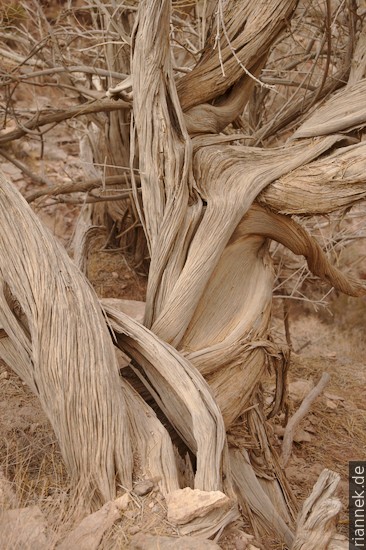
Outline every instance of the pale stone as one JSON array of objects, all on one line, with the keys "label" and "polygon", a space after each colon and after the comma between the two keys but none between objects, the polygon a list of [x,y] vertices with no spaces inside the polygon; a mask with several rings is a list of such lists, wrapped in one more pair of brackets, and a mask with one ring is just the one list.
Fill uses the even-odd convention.
[{"label": "pale stone", "polygon": [[247,550],[248,546],[248,541],[242,538],[235,541],[235,550]]},{"label": "pale stone", "polygon": [[107,502],[101,509],[94,513],[87,516],[72,530],[58,547],[58,550],[69,550],[74,548],[78,550],[96,550],[99,546],[104,533],[121,517],[120,511],[126,509],[130,498],[127,493],[113,501]]},{"label": "pale stone", "polygon": [[312,438],[312,437],[309,433],[304,430],[300,428],[301,429],[296,430],[293,440],[298,443],[305,442],[311,442]]},{"label": "pale stone", "polygon": [[154,483],[152,481],[148,480],[143,480],[145,481],[138,482],[135,486],[133,490],[134,493],[138,496],[143,496],[151,492],[154,487]]},{"label": "pale stone", "polygon": [[207,539],[195,538],[187,536],[181,537],[172,537],[138,533],[132,537],[129,547],[134,550],[220,550],[220,546],[214,542]]},{"label": "pale stone", "polygon": [[228,497],[223,493],[219,491],[215,491],[207,492],[187,487],[169,493],[166,498],[167,506],[167,517],[170,522],[174,524],[181,525],[185,524],[195,518],[205,516],[214,509],[224,507],[228,505],[230,501]]},{"label": "pale stone", "polygon": [[336,401],[344,401],[344,398],[340,396],[327,392],[324,392],[324,396],[329,399]]},{"label": "pale stone", "polygon": [[299,379],[290,383],[288,387],[288,391],[290,398],[296,402],[302,401],[310,392],[314,388],[314,384],[311,380]]},{"label": "pale stone", "polygon": [[274,431],[277,436],[282,437],[284,437],[283,436],[285,432],[285,428],[283,426],[279,425],[275,425],[274,427]]},{"label": "pale stone", "polygon": [[131,499],[129,493],[125,493],[125,494],[120,497],[119,497],[113,501],[114,505],[116,506],[118,510],[122,511],[126,510]]}]

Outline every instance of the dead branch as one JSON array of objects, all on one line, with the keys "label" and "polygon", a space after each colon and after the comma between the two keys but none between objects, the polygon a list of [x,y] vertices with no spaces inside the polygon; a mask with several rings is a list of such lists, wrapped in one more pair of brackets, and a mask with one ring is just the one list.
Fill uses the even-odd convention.
[{"label": "dead branch", "polygon": [[123,109],[130,109],[130,105],[122,100],[115,101],[111,100],[93,100],[82,105],[78,105],[52,113],[40,111],[34,118],[25,123],[19,128],[15,130],[2,132],[0,135],[0,146],[10,142],[19,138],[34,130],[46,125],[61,122],[76,117],[87,115],[92,113],[117,111]]},{"label": "dead branch", "polygon": [[291,454],[292,444],[295,432],[299,424],[306,414],[314,401],[319,396],[330,379],[329,373],[323,373],[319,382],[303,400],[299,408],[290,419],[286,427],[283,439],[282,447],[281,462],[283,468],[286,466]]},{"label": "dead branch", "polygon": [[[96,195],[91,193],[87,196],[83,198],[66,197],[66,196],[60,197],[62,196],[55,197],[52,202],[52,204],[62,204],[60,203],[69,204],[81,205],[88,204],[93,204],[107,202],[105,203],[131,199],[132,195],[132,189],[127,189],[126,191],[118,194],[104,195]],[[137,222],[134,222],[133,228],[137,226]],[[141,189],[138,190],[141,191]]]},{"label": "dead branch", "polygon": [[[292,123],[296,123],[303,113],[307,113],[317,92],[317,89],[306,96],[307,97],[292,102],[289,108],[285,110],[282,114],[274,116],[271,120],[260,128],[254,135],[256,139],[253,145],[258,145],[268,138],[277,134],[287,127]],[[349,72],[349,68],[346,68],[334,75],[325,83],[321,92],[316,99],[319,101],[345,85]]]},{"label": "dead branch", "polygon": [[318,160],[305,164],[275,181],[264,190],[257,198],[260,203],[282,213],[310,215],[315,214],[325,214],[342,208],[346,208],[366,197],[366,163],[365,159],[366,151],[366,144],[362,142],[346,147],[342,147]]},{"label": "dead branch", "polygon": [[315,111],[294,133],[293,138],[311,137],[341,132],[347,132],[366,125],[366,115],[364,107],[366,99],[366,78],[344,88],[336,93],[326,102]]},{"label": "dead branch", "polygon": [[340,475],[330,470],[324,469],[313,488],[312,493],[304,503],[303,507],[298,519],[295,539],[291,550],[328,550],[335,534],[338,516],[342,506],[338,498],[334,498],[334,494],[340,479]]},{"label": "dead branch", "polygon": [[[286,0],[274,0],[258,3],[255,11],[249,8],[250,2],[247,0],[238,4],[234,2],[225,3],[225,11],[222,15],[222,22],[218,22],[218,34],[214,28],[206,43],[204,51],[199,62],[191,73],[187,74],[178,82],[177,87],[182,107],[185,112],[192,107],[209,101],[223,94],[236,82],[243,77],[243,66],[251,73],[254,65],[267,53],[269,48],[283,28],[286,20],[290,18],[297,2]],[[222,32],[222,25],[225,25],[226,32]]]},{"label": "dead branch", "polygon": [[45,228],[19,193],[0,173],[0,206],[2,225],[0,236],[0,324],[9,338],[0,339],[0,356],[14,370],[39,398],[42,406],[52,425],[60,445],[63,458],[74,482],[84,489],[94,506],[112,499],[116,491],[116,475],[124,487],[132,487],[132,454],[130,434],[126,413],[125,392],[120,388],[117,362],[113,345],[95,293],[68,256],[65,250]]},{"label": "dead branch", "polygon": [[[30,203],[41,197],[48,196],[56,196],[62,194],[67,194],[81,192],[86,192],[101,188],[102,190],[106,186],[118,184],[125,184],[129,169],[126,168],[126,176],[107,176],[104,178],[97,178],[81,182],[77,182],[58,185],[52,185],[46,189],[37,191],[31,194],[26,197],[27,202]],[[133,189],[129,190],[127,189],[122,193],[118,193],[124,198],[129,197]],[[134,178],[139,179],[137,174]],[[106,200],[110,200],[107,197]]]}]

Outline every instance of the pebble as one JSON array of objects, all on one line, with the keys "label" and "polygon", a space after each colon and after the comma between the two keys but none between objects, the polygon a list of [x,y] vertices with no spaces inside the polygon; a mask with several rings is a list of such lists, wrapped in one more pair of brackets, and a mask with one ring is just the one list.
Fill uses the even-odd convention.
[{"label": "pebble", "polygon": [[133,491],[137,496],[144,496],[152,491],[154,487],[154,483],[150,480],[146,480],[137,483],[134,488]]}]

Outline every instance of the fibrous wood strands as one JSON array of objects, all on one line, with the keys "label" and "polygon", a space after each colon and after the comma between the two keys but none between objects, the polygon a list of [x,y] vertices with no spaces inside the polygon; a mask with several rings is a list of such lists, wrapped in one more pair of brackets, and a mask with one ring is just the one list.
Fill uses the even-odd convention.
[{"label": "fibrous wood strands", "polygon": [[337,518],[341,508],[341,504],[334,494],[340,479],[339,475],[329,470],[325,469],[320,475],[318,480],[313,489],[311,494],[304,503],[302,510],[299,516],[295,538],[292,550],[311,550],[314,548],[321,550],[326,550],[329,548],[346,548],[340,544],[338,545],[334,540],[334,547],[332,544]]},{"label": "fibrous wood strands", "polygon": [[0,343],[0,356],[28,385],[39,398],[56,434],[64,460],[74,482],[78,484],[93,507],[114,497],[117,480],[125,488],[132,487],[133,452],[142,457],[141,468],[160,478],[163,493],[179,488],[173,450],[169,436],[150,409],[127,383],[119,379],[118,366],[112,341],[98,300],[85,278],[71,261],[64,250],[48,232],[12,185],[0,173],[0,208],[2,223],[0,238],[0,324],[2,328]]},{"label": "fibrous wood strands", "polygon": [[[229,144],[235,138],[217,134],[242,111],[273,43],[297,4],[292,0],[218,2],[216,14],[220,29],[220,48],[214,49],[215,31],[213,21],[202,56],[195,69],[176,83],[171,58],[169,0],[140,0],[132,42],[133,122],[130,147],[139,165],[142,200],[140,215],[151,258],[144,326],[126,316],[107,301],[100,304],[86,280],[9,183],[1,179],[0,208],[3,230],[0,235],[0,323],[1,327],[0,354],[39,397],[57,435],[64,458],[72,476],[86,487],[95,503],[113,497],[117,482],[128,489],[136,472],[158,477],[164,494],[180,487],[172,440],[172,430],[195,458],[194,488],[223,491],[232,499],[229,509],[215,511],[209,518],[198,518],[185,525],[181,533],[212,535],[237,517],[239,503],[258,531],[275,532],[290,547],[293,541],[296,504],[268,437],[260,383],[268,366],[275,364],[280,368],[285,354],[268,336],[274,274],[268,246],[273,239],[306,258],[310,270],[336,288],[356,297],[366,292],[362,283],[344,276],[330,264],[320,247],[288,213],[323,213],[348,206],[365,196],[364,144],[355,144],[338,134],[364,122],[358,107],[350,118],[335,126],[328,126],[333,116],[325,103],[322,113],[322,131],[311,129],[313,138],[299,137],[273,150]],[[149,392],[166,420],[167,429],[124,377],[119,378],[113,342],[132,358],[132,370]],[[363,87],[353,82],[351,92],[358,93]],[[84,212],[86,226],[91,220],[88,212]]]},{"label": "fibrous wood strands", "polygon": [[56,434],[66,465],[73,476],[98,491],[97,499],[108,499],[115,494],[115,474],[119,475],[121,482],[130,487],[132,479],[132,451],[124,396],[119,384],[115,354],[98,301],[93,291],[69,259],[65,251],[47,232],[21,196],[1,175],[0,205],[2,224],[0,237],[1,317],[0,324],[8,336],[0,340],[1,355],[38,396]]},{"label": "fibrous wood strands", "polygon": [[[169,14],[168,2],[140,2],[137,30],[134,37],[133,82],[135,130],[138,137],[144,220],[151,256],[145,325],[155,334],[178,350],[205,376],[217,400],[227,429],[235,433],[235,422],[240,416],[260,453],[231,453],[230,468],[239,500],[255,517],[255,523],[274,529],[290,544],[292,535],[285,523],[291,524],[295,509],[285,480],[268,440],[258,388],[271,355],[279,357],[280,351],[268,339],[268,327],[271,305],[273,276],[268,247],[269,239],[275,239],[307,258],[310,270],[351,295],[360,295],[366,291],[360,283],[348,280],[329,264],[321,249],[300,226],[288,218],[251,207],[254,200],[267,185],[312,162],[341,140],[342,136],[332,135],[326,138],[305,141],[270,150],[227,145],[227,138],[200,136],[190,141],[187,133],[196,133],[182,111],[182,105],[196,105],[194,114],[198,121],[205,118],[208,109],[199,105],[203,86],[184,87],[192,76],[183,77],[178,88],[180,104],[177,97],[167,41]],[[267,48],[263,46],[254,60],[259,63]],[[247,14],[258,14],[265,4],[253,12],[245,2]],[[266,45],[265,33],[257,32]],[[191,95],[185,104],[185,91]],[[258,497],[263,491],[267,499]],[[203,67],[210,53],[201,62]],[[220,65],[216,58],[216,71]],[[147,384],[151,384],[149,373]]]}]

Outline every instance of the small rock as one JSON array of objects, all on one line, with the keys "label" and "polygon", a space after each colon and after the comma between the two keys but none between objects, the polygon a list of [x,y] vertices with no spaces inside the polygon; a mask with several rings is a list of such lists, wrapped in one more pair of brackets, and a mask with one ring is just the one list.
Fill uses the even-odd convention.
[{"label": "small rock", "polygon": [[58,550],[70,550],[76,548],[79,550],[97,550],[105,532],[121,517],[120,510],[126,510],[130,497],[127,493],[122,496],[105,504],[97,511],[85,517],[75,528],[70,531],[58,547]]},{"label": "small rock", "polygon": [[138,496],[143,496],[149,493],[153,490],[154,486],[154,483],[150,480],[143,480],[145,481],[138,482],[135,486],[133,490],[134,493]]},{"label": "small rock", "polygon": [[312,441],[312,437],[309,433],[304,430],[300,428],[295,433],[294,437],[294,441],[298,443],[305,442],[310,442]]},{"label": "small rock", "polygon": [[299,379],[290,383],[288,387],[289,396],[293,401],[298,402],[302,401],[309,393],[314,387],[314,383],[311,380]]},{"label": "small rock", "polygon": [[5,380],[9,378],[9,373],[6,371],[5,371],[1,373],[0,376],[0,380]]},{"label": "small rock", "polygon": [[330,399],[325,399],[325,403],[327,408],[334,409],[336,409],[338,406],[338,402],[336,402]]},{"label": "small rock", "polygon": [[235,542],[235,549],[238,550],[247,550],[248,546],[248,541],[241,538],[242,539],[237,539]]},{"label": "small rock", "polygon": [[282,437],[283,437],[285,430],[285,428],[283,426],[279,425],[275,425],[274,427],[274,431],[277,436]]},{"label": "small rock", "polygon": [[311,434],[316,434],[317,432],[317,431],[309,422],[309,425],[308,423],[304,429]]},{"label": "small rock", "polygon": [[134,550],[220,550],[220,546],[214,542],[210,540],[187,536],[179,537],[158,536],[142,533],[138,533],[132,537],[130,544],[130,548]]},{"label": "small rock", "polygon": [[314,425],[318,425],[319,424],[319,420],[316,415],[312,414],[309,414],[307,418],[307,419],[310,423]]},{"label": "small rock", "polygon": [[114,505],[116,506],[118,510],[123,511],[127,509],[129,503],[131,498],[129,494],[127,493],[125,493],[125,494],[120,497],[119,497],[113,501]]},{"label": "small rock", "polygon": [[249,542],[254,539],[253,535],[248,535],[250,534],[241,532],[239,537],[236,539],[235,544],[235,550],[248,550],[251,548],[252,550],[256,548],[256,546],[254,546]]},{"label": "small rock", "polygon": [[329,399],[336,401],[344,401],[344,398],[340,396],[331,393],[325,392],[324,391],[324,396]]},{"label": "small rock", "polygon": [[166,499],[168,511],[167,515],[168,521],[179,526],[187,523],[197,517],[203,517],[213,510],[217,508],[225,507],[229,504],[230,500],[225,494],[219,491],[203,491],[187,487],[172,492],[167,495]]},{"label": "small rock", "polygon": [[138,533],[140,531],[140,527],[139,527],[135,525],[129,528],[129,533],[130,535],[134,535]]}]

